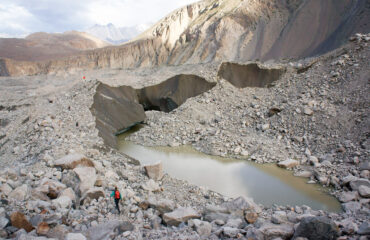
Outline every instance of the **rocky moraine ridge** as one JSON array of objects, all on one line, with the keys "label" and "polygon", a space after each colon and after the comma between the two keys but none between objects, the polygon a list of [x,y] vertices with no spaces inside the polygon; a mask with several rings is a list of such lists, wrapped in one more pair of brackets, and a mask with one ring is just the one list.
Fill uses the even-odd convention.
[{"label": "rocky moraine ridge", "polygon": [[[286,70],[278,74],[277,80],[259,88],[235,86],[221,77],[226,77],[214,65],[167,67],[160,70],[143,69],[134,73],[127,71],[126,75],[135,74],[139,78],[155,78],[162,75],[162,71],[197,75],[217,84],[211,89],[197,96],[187,99],[182,105],[170,112],[146,111],[146,126],[128,138],[140,144],[178,146],[186,143],[205,153],[223,156],[231,156],[261,163],[275,162],[294,171],[297,176],[304,176],[310,181],[333,187],[334,193],[343,204],[343,212],[333,213],[311,209],[306,206],[282,206],[264,207],[247,198],[230,199],[217,193],[187,183],[162,174],[158,166],[143,167],[135,160],[105,145],[96,128],[96,119],[90,111],[99,82],[89,77],[87,81],[80,81],[77,75],[58,76],[42,75],[33,77],[1,78],[0,101],[0,154],[1,158],[0,193],[0,238],[25,239],[227,239],[367,239],[370,233],[369,218],[370,183],[369,178],[369,68],[369,35],[357,34],[348,45],[324,56],[278,65]],[[121,215],[115,212],[110,193],[114,185],[118,186],[124,198]],[[86,76],[100,76],[102,83],[113,81],[118,71],[103,74],[91,71]],[[246,63],[235,66],[251,66]]]}]

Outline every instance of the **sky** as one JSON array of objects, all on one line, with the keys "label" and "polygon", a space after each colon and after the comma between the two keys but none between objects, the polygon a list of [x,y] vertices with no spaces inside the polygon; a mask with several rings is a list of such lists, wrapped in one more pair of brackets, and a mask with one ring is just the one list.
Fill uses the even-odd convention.
[{"label": "sky", "polygon": [[112,22],[116,27],[128,27],[143,24],[154,23],[172,11],[178,8],[197,1],[198,0],[0,0],[0,37],[23,37],[34,32],[48,32],[52,33],[73,30],[82,31],[96,24],[105,25]]}]

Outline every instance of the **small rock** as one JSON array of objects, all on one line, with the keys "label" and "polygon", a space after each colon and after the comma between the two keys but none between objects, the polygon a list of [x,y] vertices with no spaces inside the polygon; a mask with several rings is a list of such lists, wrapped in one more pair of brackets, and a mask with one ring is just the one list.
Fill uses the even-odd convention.
[{"label": "small rock", "polygon": [[277,211],[272,215],[271,220],[272,222],[276,224],[280,224],[288,221],[286,212],[282,211]]},{"label": "small rock", "polygon": [[360,235],[370,235],[370,223],[367,221],[366,221],[360,225],[358,231],[356,232]]},{"label": "small rock", "polygon": [[36,231],[38,235],[44,235],[44,236],[48,234],[46,233],[48,233],[50,229],[49,225],[45,222],[41,222],[37,227],[37,230]]},{"label": "small rock", "polygon": [[318,158],[314,156],[310,156],[309,159],[309,160],[311,164],[312,165],[316,166],[319,162]]},{"label": "small rock", "polygon": [[11,225],[17,228],[21,229],[25,229],[27,232],[31,232],[34,228],[33,227],[27,219],[26,217],[23,213],[19,212],[14,212],[10,217]]},{"label": "small rock", "polygon": [[362,186],[359,186],[358,191],[360,195],[361,196],[365,198],[369,198],[370,196],[370,187],[364,185],[360,185]]},{"label": "small rock", "polygon": [[236,238],[240,231],[239,229],[230,227],[224,227],[222,228],[223,234],[226,236],[224,237],[232,238]]},{"label": "small rock", "polygon": [[86,240],[86,238],[83,234],[79,233],[68,233],[65,238],[65,240]]},{"label": "small rock", "polygon": [[76,200],[76,195],[72,188],[68,188],[64,190],[60,193],[59,197],[65,197],[63,196],[70,198],[72,202],[75,202]]},{"label": "small rock", "polygon": [[258,214],[256,212],[252,211],[246,211],[245,215],[245,219],[248,223],[252,224],[255,223],[258,218]]},{"label": "small rock", "polygon": [[312,176],[312,172],[310,171],[300,171],[302,172],[298,172],[294,174],[294,176],[299,177],[301,177],[308,178]]},{"label": "small rock", "polygon": [[208,222],[199,220],[200,219],[192,219],[188,221],[188,225],[191,227],[194,227],[197,232],[200,236],[209,236],[211,233],[212,229],[212,225]]},{"label": "small rock", "polygon": [[0,229],[2,229],[6,227],[9,223],[9,221],[6,217],[2,217],[1,215],[0,220]]},{"label": "small rock", "polygon": [[261,129],[263,130],[261,131],[265,131],[269,129],[270,127],[270,125],[268,124],[263,124]]},{"label": "small rock", "polygon": [[289,159],[288,160],[282,161],[277,164],[279,167],[286,168],[292,168],[299,165],[299,162],[295,160]]},{"label": "small rock", "polygon": [[357,232],[358,228],[357,224],[356,224],[354,219],[348,218],[343,220],[338,224],[343,227],[342,231],[347,234],[353,234]]},{"label": "small rock", "polygon": [[228,219],[228,220],[225,226],[225,227],[240,228],[241,228],[241,227],[243,223],[242,219],[238,218],[232,218]]},{"label": "small rock", "polygon": [[361,162],[359,165],[359,169],[360,171],[365,170],[369,170],[370,172],[370,161],[363,161],[365,162]]},{"label": "small rock", "polygon": [[5,183],[1,185],[0,188],[0,192],[1,192],[5,195],[7,196],[11,193],[13,189],[6,183]]},{"label": "small rock", "polygon": [[355,213],[361,209],[361,203],[353,201],[349,201],[351,202],[343,203],[342,206],[346,213]]},{"label": "small rock", "polygon": [[72,205],[72,201],[69,197],[65,196],[61,196],[56,199],[52,200],[52,203],[59,208],[67,209],[71,207]]},{"label": "small rock", "polygon": [[18,187],[12,191],[9,195],[9,199],[10,198],[20,201],[24,201],[26,198],[28,194],[28,186],[25,184],[21,185],[23,186]]},{"label": "small rock", "polygon": [[313,114],[313,110],[307,107],[305,107],[303,111],[305,115],[312,116]]}]

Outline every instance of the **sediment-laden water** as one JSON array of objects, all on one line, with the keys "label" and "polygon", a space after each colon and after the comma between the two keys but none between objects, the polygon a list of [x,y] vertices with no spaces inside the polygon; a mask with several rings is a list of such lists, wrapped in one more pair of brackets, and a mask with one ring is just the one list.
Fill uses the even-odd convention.
[{"label": "sediment-laden water", "polygon": [[229,197],[233,197],[244,196],[253,198],[257,202],[270,207],[274,204],[287,206],[306,205],[318,210],[340,211],[340,204],[334,197],[328,194],[326,189],[317,184],[307,184],[308,179],[293,176],[292,172],[278,167],[274,164],[258,164],[241,160],[207,155],[194,150],[191,146],[171,147],[146,147],[124,140],[124,136],[120,136],[119,150],[132,157],[139,160],[143,166],[144,165],[162,161],[164,170],[168,174],[173,177],[184,180],[196,185],[205,187]]}]

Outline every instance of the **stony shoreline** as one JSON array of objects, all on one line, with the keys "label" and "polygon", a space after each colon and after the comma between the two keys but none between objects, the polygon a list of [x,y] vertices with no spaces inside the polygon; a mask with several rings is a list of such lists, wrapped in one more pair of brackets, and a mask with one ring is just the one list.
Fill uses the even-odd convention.
[{"label": "stony shoreline", "polygon": [[[189,143],[196,149],[208,154],[236,157],[261,163],[289,161],[286,166],[293,169],[297,175],[309,177],[311,181],[335,187],[345,210],[342,214],[313,210],[306,206],[276,206],[269,208],[255,204],[253,200],[241,198],[231,199],[166,175],[160,180],[150,179],[146,174],[144,168],[115,150],[105,147],[95,128],[94,119],[90,111],[97,82],[93,80],[80,81],[76,74],[66,78],[55,76],[40,76],[21,78],[2,78],[0,110],[1,125],[0,132],[0,184],[0,238],[37,239],[204,239],[234,238],[247,239],[286,239],[303,237],[314,239],[366,239],[370,233],[369,218],[369,144],[367,132],[369,128],[368,103],[368,82],[369,56],[368,35],[356,37],[353,42],[341,49],[320,58],[306,72],[298,73],[293,69],[304,69],[299,63],[287,64],[290,70],[270,88],[236,88],[221,79],[215,88],[197,97],[190,99],[171,113],[147,112],[147,127],[130,136],[129,140],[148,146],[160,145],[175,146]],[[123,215],[116,214],[113,202],[109,197],[114,184],[119,187],[124,196]],[[312,228],[326,230],[312,232]],[[215,77],[215,73],[210,73],[210,78]]]}]

